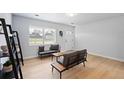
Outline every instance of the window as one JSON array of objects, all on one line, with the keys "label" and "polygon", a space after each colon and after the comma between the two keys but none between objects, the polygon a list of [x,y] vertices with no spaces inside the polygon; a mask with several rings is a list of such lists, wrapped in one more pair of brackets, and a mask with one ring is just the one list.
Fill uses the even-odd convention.
[{"label": "window", "polygon": [[34,27],[31,26],[29,30],[29,45],[38,45],[43,44],[43,29],[42,28]]},{"label": "window", "polygon": [[44,44],[52,44],[56,43],[56,30],[54,29],[44,29]]},{"label": "window", "polygon": [[29,31],[29,45],[35,45],[48,44],[55,44],[56,42],[56,30],[54,29],[48,28],[44,28],[38,27],[30,26]]}]

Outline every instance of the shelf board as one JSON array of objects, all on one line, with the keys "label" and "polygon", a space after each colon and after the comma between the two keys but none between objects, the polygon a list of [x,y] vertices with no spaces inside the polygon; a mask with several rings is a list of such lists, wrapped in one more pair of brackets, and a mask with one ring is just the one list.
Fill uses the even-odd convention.
[{"label": "shelf board", "polygon": [[9,55],[0,55],[0,59],[1,58],[9,57]]},{"label": "shelf board", "polygon": [[1,33],[0,31],[0,34],[4,34],[5,33]]},{"label": "shelf board", "polygon": [[9,60],[9,57],[3,57],[1,58],[0,59],[0,63],[4,64],[5,62],[6,64],[7,60]]}]

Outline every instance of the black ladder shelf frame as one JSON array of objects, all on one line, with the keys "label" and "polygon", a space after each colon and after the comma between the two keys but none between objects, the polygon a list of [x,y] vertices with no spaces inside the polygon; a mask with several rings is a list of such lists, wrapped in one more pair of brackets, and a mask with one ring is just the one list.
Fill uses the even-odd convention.
[{"label": "black ladder shelf frame", "polygon": [[19,53],[21,57],[21,59],[20,57],[23,67],[24,65],[24,59],[23,58],[21,46],[19,36],[17,31],[12,31],[13,35],[15,32],[16,36],[15,36],[17,39],[17,43],[19,44],[17,44],[19,47]]},{"label": "black ladder shelf frame", "polygon": [[[14,39],[12,31],[11,25],[7,25],[5,21],[5,19],[1,18],[0,17],[1,24],[0,25],[1,25],[3,29],[3,33],[5,36],[6,41],[8,49],[9,54],[9,58],[11,61],[13,66],[14,76],[16,79],[23,79],[22,70],[21,72],[21,67],[18,55],[17,50],[16,48]],[[9,36],[8,32],[7,31],[7,26],[9,28],[10,34],[12,34],[12,36]]]}]

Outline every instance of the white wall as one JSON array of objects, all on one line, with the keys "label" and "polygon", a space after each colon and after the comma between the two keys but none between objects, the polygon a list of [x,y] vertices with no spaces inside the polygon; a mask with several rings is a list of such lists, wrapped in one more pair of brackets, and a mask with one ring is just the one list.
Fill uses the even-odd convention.
[{"label": "white wall", "polygon": [[[4,18],[7,24],[11,24],[12,20],[12,17],[10,13],[0,13],[0,18]],[[0,35],[0,47],[2,45],[6,45],[5,35],[4,37],[4,35]]]},{"label": "white wall", "polygon": [[7,24],[11,24],[12,22],[12,17],[11,13],[0,13],[0,18],[4,18]]},{"label": "white wall", "polygon": [[91,53],[98,55],[99,55],[110,58],[122,61],[124,61],[124,16],[119,16],[117,17],[112,18],[108,19],[105,19],[100,21],[96,21],[96,22],[83,25],[77,26],[76,27],[76,48],[79,49],[84,49],[84,48],[88,49],[88,52]]},{"label": "white wall", "polygon": [[[75,28],[71,26],[60,24],[50,22],[46,21],[37,20],[24,17],[13,15],[12,18],[12,23],[13,29],[18,31],[19,32],[19,36],[21,41],[22,50],[24,57],[24,58],[28,58],[37,56],[38,46],[29,46],[29,26],[32,25],[40,27],[45,27],[57,29],[57,43],[59,43],[61,47],[62,50],[65,50],[66,46],[65,48],[66,43],[66,39],[65,34],[66,31],[71,31],[73,32],[72,37],[74,38],[74,32]],[[64,35],[63,38],[59,36],[58,30],[59,31],[61,31],[59,30],[64,31]],[[73,39],[73,42],[69,42],[72,43],[73,47],[71,48],[74,48],[74,41]],[[44,46],[47,47],[49,46]]]}]

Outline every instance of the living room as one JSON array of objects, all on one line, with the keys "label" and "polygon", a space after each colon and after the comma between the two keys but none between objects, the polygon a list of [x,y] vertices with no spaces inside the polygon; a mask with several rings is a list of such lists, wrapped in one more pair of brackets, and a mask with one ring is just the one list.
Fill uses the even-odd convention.
[{"label": "living room", "polygon": [[0,11],[0,92],[3,93],[42,93],[52,93],[50,92],[59,93],[83,93],[81,92],[90,93],[106,93],[110,92],[115,93],[124,93],[123,85],[124,83],[124,47],[124,30],[124,9],[123,0],[59,0],[9,0],[1,0]]},{"label": "living room", "polygon": [[[124,44],[123,40],[124,34],[123,35],[124,13],[1,13],[0,18],[4,18],[7,24],[11,25],[13,31],[17,31],[19,37],[23,60],[21,67],[20,65],[22,75],[24,79],[60,79],[58,78],[67,79],[83,79],[88,78],[93,79],[102,78],[115,79],[113,78],[119,79],[119,78],[123,79],[124,77],[123,73],[124,59],[123,54],[124,56],[124,48],[123,50]],[[77,57],[75,59],[74,66],[68,67],[66,66],[69,61],[62,64],[58,64],[58,60],[64,62],[67,54],[70,54],[68,60],[72,60],[77,53]],[[81,54],[76,52],[82,51],[80,50],[84,50],[82,52],[86,58],[81,59],[81,63],[77,60],[80,55]],[[0,44],[5,43],[5,42],[1,34],[0,40]],[[57,51],[52,52],[56,49]],[[0,63],[5,63],[4,61]]]}]

